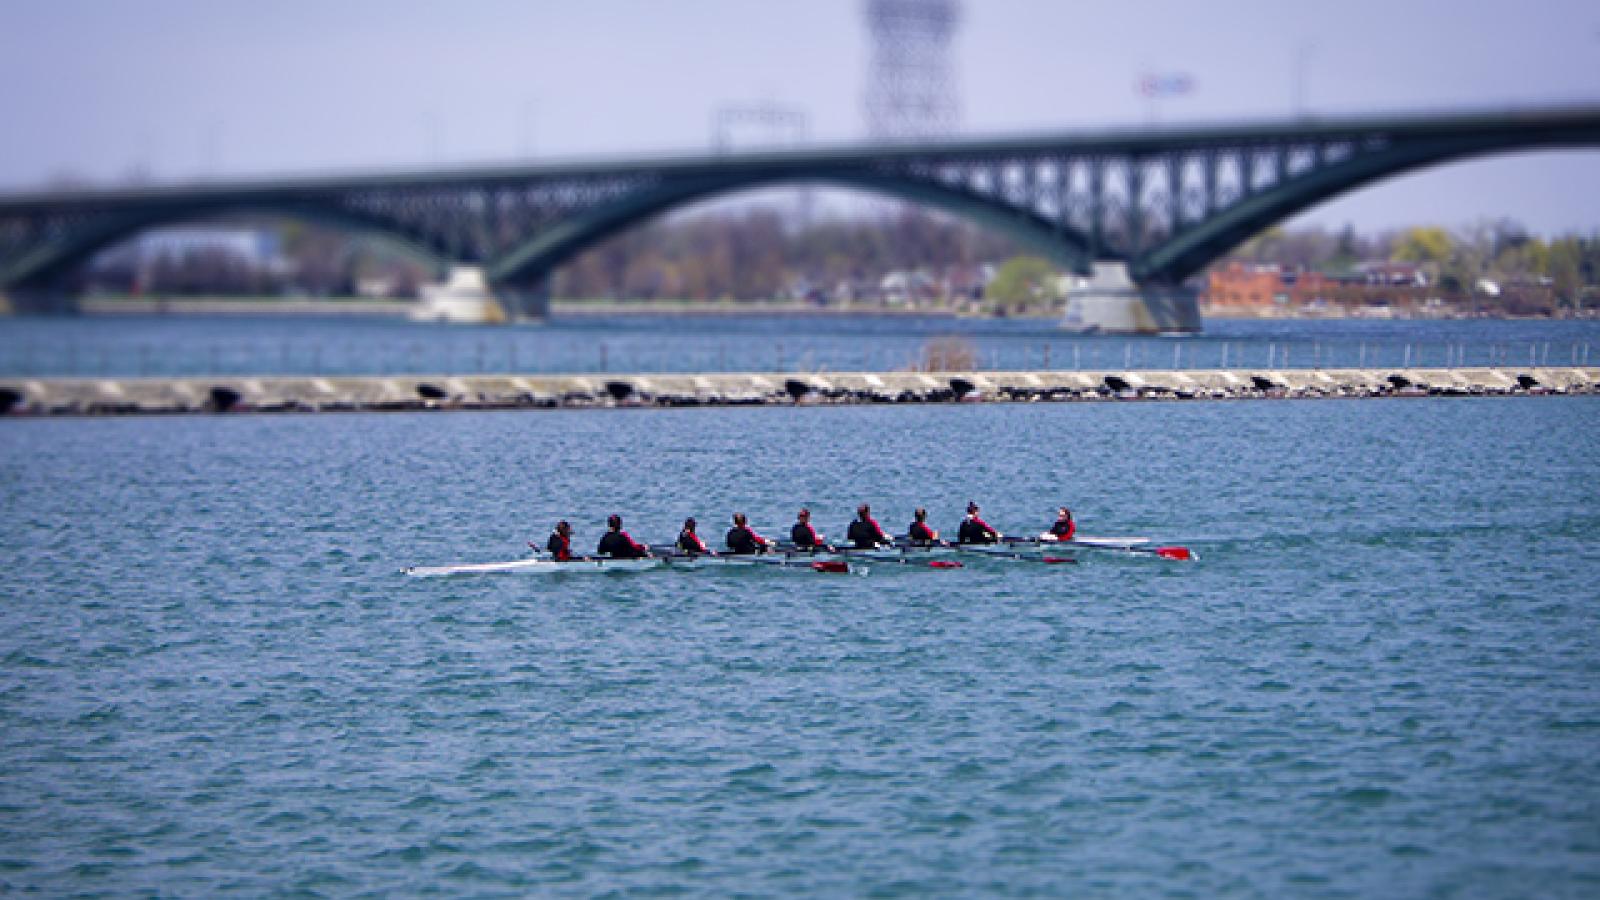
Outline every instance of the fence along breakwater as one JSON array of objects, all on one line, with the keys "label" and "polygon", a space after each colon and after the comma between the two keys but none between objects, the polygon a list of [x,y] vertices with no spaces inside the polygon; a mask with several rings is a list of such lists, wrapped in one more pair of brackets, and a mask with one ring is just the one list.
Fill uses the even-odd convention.
[{"label": "fence along breakwater", "polygon": [[995,402],[1183,401],[1238,399],[1600,394],[1600,367],[1544,367],[1516,368],[1332,369],[1217,369],[1197,370],[698,374],[580,375],[467,375],[341,377],[268,376],[261,377],[0,379],[0,416],[162,415],[167,414],[663,407]]}]

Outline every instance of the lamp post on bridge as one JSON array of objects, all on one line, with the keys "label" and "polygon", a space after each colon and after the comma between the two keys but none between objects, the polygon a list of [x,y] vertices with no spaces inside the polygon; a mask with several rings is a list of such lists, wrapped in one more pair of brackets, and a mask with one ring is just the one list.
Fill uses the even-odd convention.
[{"label": "lamp post on bridge", "polygon": [[1159,123],[1159,103],[1162,99],[1187,95],[1193,91],[1195,83],[1193,77],[1186,73],[1178,72],[1159,73],[1147,71],[1136,81],[1135,90],[1146,100],[1146,124],[1154,126]]},{"label": "lamp post on bridge", "polygon": [[1296,119],[1305,118],[1308,74],[1310,60],[1317,48],[1316,41],[1305,40],[1296,45],[1293,62],[1293,81],[1292,114]]}]

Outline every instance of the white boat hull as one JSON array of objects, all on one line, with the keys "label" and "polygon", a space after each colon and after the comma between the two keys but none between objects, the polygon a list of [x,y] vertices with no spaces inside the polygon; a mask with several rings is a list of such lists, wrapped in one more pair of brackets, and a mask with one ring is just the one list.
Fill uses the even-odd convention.
[{"label": "white boat hull", "polygon": [[416,566],[403,569],[403,574],[415,577],[432,577],[475,574],[519,574],[528,575],[585,572],[635,572],[661,567],[665,563],[659,558],[627,559],[590,559],[559,562],[548,558],[531,558],[516,561],[436,566]]},{"label": "white boat hull", "polygon": [[[1145,548],[1151,539],[1142,537],[1079,537],[1064,542],[1047,535],[1036,538],[1007,539],[999,543],[931,546],[903,546],[868,549],[845,548],[834,551],[805,552],[783,549],[757,555],[714,555],[692,556],[672,554],[634,559],[591,558],[559,562],[544,556],[513,561],[405,568],[402,573],[414,577],[430,577],[485,574],[532,574],[634,572],[661,568],[695,570],[700,569],[765,567],[801,570],[848,571],[852,563],[891,563],[958,567],[960,563],[938,559],[960,554],[1051,562],[1073,561],[1058,554],[1073,550],[1103,550],[1160,555],[1175,559],[1192,559],[1186,548]],[[1182,556],[1169,556],[1169,551],[1182,551]]]}]

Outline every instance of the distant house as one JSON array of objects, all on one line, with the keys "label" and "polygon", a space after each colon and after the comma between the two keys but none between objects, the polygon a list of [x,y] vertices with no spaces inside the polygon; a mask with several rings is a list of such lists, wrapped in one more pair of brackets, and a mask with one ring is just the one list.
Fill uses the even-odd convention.
[{"label": "distant house", "polygon": [[1367,284],[1426,287],[1430,283],[1425,269],[1419,263],[1390,261],[1374,261],[1360,264],[1355,270],[1366,278]]},{"label": "distant house", "polygon": [[1430,280],[1422,267],[1414,263],[1372,262],[1363,264],[1348,272],[1338,274],[1311,270],[1289,270],[1273,264],[1251,264],[1235,261],[1213,269],[1208,275],[1200,301],[1217,314],[1269,315],[1282,308],[1315,312],[1337,305],[1352,308],[1419,304],[1428,296]]},{"label": "distant house", "polygon": [[935,279],[927,273],[919,270],[889,272],[881,279],[878,287],[880,295],[884,302],[890,305],[913,305],[920,301],[935,299],[941,292]]},{"label": "distant house", "polygon": [[1210,272],[1200,301],[1210,306],[1234,308],[1242,311],[1268,309],[1287,300],[1282,269],[1274,264],[1250,264],[1234,261]]}]

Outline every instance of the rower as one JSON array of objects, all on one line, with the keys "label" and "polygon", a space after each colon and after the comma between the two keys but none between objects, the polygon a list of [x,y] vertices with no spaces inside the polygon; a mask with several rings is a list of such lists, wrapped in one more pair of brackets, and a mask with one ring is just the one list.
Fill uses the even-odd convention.
[{"label": "rower", "polygon": [[547,542],[546,550],[555,561],[565,562],[573,559],[571,551],[571,525],[565,520],[561,520],[555,526]]},{"label": "rower", "polygon": [[1058,518],[1049,530],[1049,534],[1057,541],[1071,541],[1076,529],[1074,520],[1070,511],[1065,505],[1058,508]]},{"label": "rower", "polygon": [[974,502],[969,501],[967,508],[967,513],[960,526],[958,533],[958,541],[963,544],[990,544],[997,543],[1001,537],[1000,533],[981,518],[979,506]]},{"label": "rower", "polygon": [[801,508],[797,514],[797,520],[791,530],[791,540],[797,549],[803,551],[814,551],[827,548],[824,537],[816,532],[811,523],[811,511],[807,508]]},{"label": "rower", "polygon": [[847,536],[856,549],[873,549],[888,544],[892,544],[892,539],[887,536],[870,514],[870,505],[862,504],[858,507],[857,518],[849,526]]},{"label": "rower", "polygon": [[628,533],[622,530],[622,517],[614,514],[607,519],[607,531],[600,540],[597,551],[600,555],[618,559],[634,559],[649,556],[649,549],[635,542]]},{"label": "rower", "polygon": [[697,523],[695,518],[689,517],[685,521],[676,542],[676,546],[678,550],[691,556],[706,555],[715,555],[714,551],[710,550],[696,532]]},{"label": "rower", "polygon": [[774,543],[754,532],[748,525],[746,516],[742,513],[734,513],[732,517],[733,526],[726,534],[726,543],[730,552],[736,554],[747,554],[766,553]]},{"label": "rower", "polygon": [[914,520],[909,526],[907,536],[911,544],[919,546],[927,546],[935,544],[939,539],[939,533],[927,524],[927,509],[918,507],[914,512]]}]

